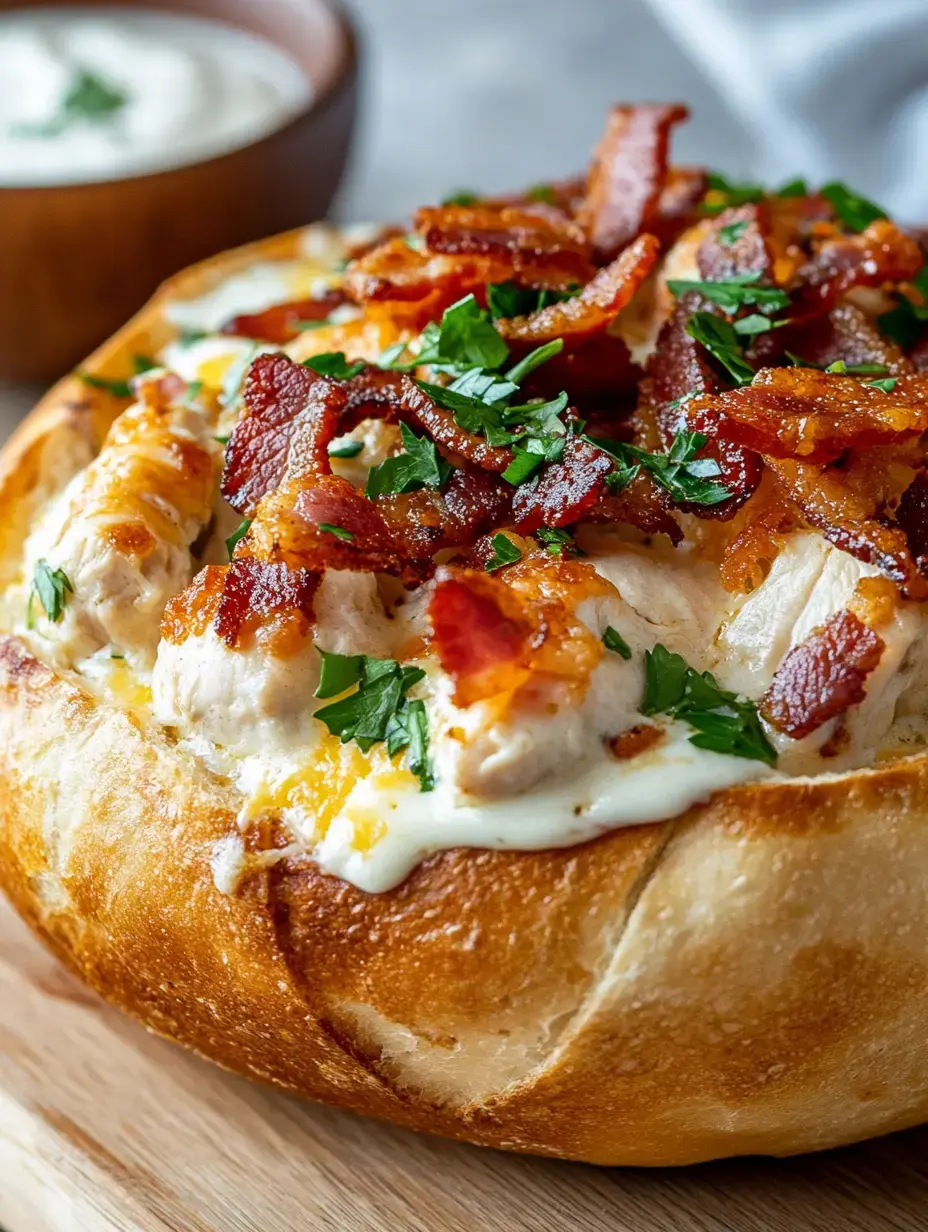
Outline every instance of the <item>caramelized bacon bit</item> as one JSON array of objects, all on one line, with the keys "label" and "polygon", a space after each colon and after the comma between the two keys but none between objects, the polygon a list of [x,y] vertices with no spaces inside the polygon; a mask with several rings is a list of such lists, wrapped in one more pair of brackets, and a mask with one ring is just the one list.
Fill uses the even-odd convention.
[{"label": "caramelized bacon bit", "polygon": [[914,277],[922,267],[924,258],[919,243],[888,220],[882,219],[872,223],[861,233],[849,236],[837,236],[824,241],[810,260],[798,272],[800,287],[794,298],[793,316],[797,318],[829,312],[843,294],[855,287],[881,287],[884,283],[906,281]]},{"label": "caramelized bacon bit", "polygon": [[643,376],[642,369],[633,361],[627,345],[622,338],[606,332],[594,336],[575,348],[570,348],[556,355],[532,373],[522,388],[528,395],[553,399],[563,390],[569,390],[572,403],[589,421],[590,435],[614,437],[619,433],[619,427],[634,410],[638,384]]},{"label": "caramelized bacon bit", "polygon": [[416,230],[423,237],[427,254],[481,259],[494,264],[504,263],[509,269],[509,277],[527,286],[561,287],[590,280],[594,271],[589,259],[589,247],[582,229],[551,207],[502,208],[447,206],[419,209],[415,221]]},{"label": "caramelized bacon bit", "polygon": [[[697,261],[701,277],[710,281],[726,281],[740,275],[761,272],[769,279],[773,269],[773,261],[768,245],[769,221],[766,206],[758,204],[750,204],[739,207],[726,209],[714,219],[711,229],[698,250]],[[721,243],[720,234],[726,227],[744,223],[744,230],[729,244]]]},{"label": "caramelized bacon bit", "polygon": [[401,410],[404,416],[425,429],[438,444],[485,469],[502,473],[510,464],[513,456],[510,449],[490,446],[485,439],[465,431],[457,425],[451,412],[437,406],[433,400],[411,379],[403,377],[401,388]]},{"label": "caramelized bacon bit", "polygon": [[676,240],[695,220],[697,208],[703,200],[708,188],[708,175],[704,169],[691,167],[671,167],[668,171],[665,186],[661,194],[657,219],[649,223],[649,227],[658,237],[665,248],[671,246]]},{"label": "caramelized bacon bit", "polygon": [[665,733],[662,729],[650,724],[639,724],[606,741],[609,748],[615,758],[623,761],[632,759],[648,751],[661,743],[665,740]]},{"label": "caramelized bacon bit", "polygon": [[469,570],[445,571],[439,577],[429,609],[434,649],[443,669],[455,682],[455,702],[463,707],[511,687],[522,678],[521,661],[530,648],[533,629],[513,591],[500,580]]},{"label": "caramelized bacon bit", "polygon": [[834,614],[803,643],[793,648],[785,657],[759,707],[762,714],[776,730],[795,739],[802,739],[864,698],[866,677],[878,666],[885,647],[883,639],[852,613],[846,610]]},{"label": "caramelized bacon bit", "polygon": [[243,648],[248,636],[262,626],[296,625],[303,636],[314,620],[313,599],[320,580],[319,575],[304,569],[292,569],[285,565],[245,558],[234,560],[225,572],[224,586],[214,621],[214,627],[218,636],[232,648]]},{"label": "caramelized bacon bit", "polygon": [[802,368],[762,369],[751,384],[707,399],[696,399],[685,408],[688,420],[694,424],[705,411],[714,422],[712,431],[725,439],[767,455],[817,461],[833,461],[847,449],[891,444],[922,434],[928,427],[928,383],[922,375],[898,378],[890,394],[854,378]]},{"label": "caramelized bacon bit", "polygon": [[676,547],[683,539],[682,529],[672,515],[664,506],[651,478],[641,472],[632,483],[619,494],[604,494],[584,518],[584,522],[626,524],[636,528],[646,535],[665,534]]},{"label": "caramelized bacon bit", "polygon": [[528,316],[499,321],[497,329],[508,340],[536,345],[560,338],[568,345],[585,340],[591,335],[606,328],[627,305],[650,272],[658,258],[660,247],[658,240],[652,235],[642,235],[609,265],[601,269],[579,294],[568,300],[549,305]]},{"label": "caramelized bacon bit", "polygon": [[850,367],[861,365],[881,365],[892,375],[903,375],[913,371],[914,364],[905,357],[900,347],[883,336],[871,318],[853,303],[839,303],[827,316],[804,322],[801,326],[788,326],[760,336],[754,352],[766,364],[785,362],[778,358],[787,350],[818,367],[825,368],[839,361]]},{"label": "caramelized bacon bit", "polygon": [[195,577],[190,585],[167,603],[161,622],[161,636],[164,641],[176,645],[182,644],[190,636],[201,636],[213,621],[220,605],[227,569],[219,566],[207,566]]},{"label": "caramelized bacon bit", "polygon": [[349,301],[344,291],[337,289],[328,289],[322,297],[293,301],[271,307],[260,313],[236,316],[222,327],[222,334],[256,339],[283,345],[299,336],[301,322],[324,322],[334,310]]},{"label": "caramelized bacon bit", "polygon": [[596,505],[603,491],[606,477],[614,467],[611,459],[601,450],[572,435],[566,439],[562,460],[545,466],[537,481],[518,487],[512,503],[516,529],[523,534],[533,533],[543,525],[555,528],[566,526],[579,520]]},{"label": "caramelized bacon bit", "polygon": [[252,365],[245,382],[244,396],[246,412],[235,428],[228,446],[222,484],[223,497],[239,512],[249,516],[263,496],[281,483],[292,458],[301,473],[330,473],[327,446],[336,434],[340,416],[346,404],[346,393],[335,384],[280,354],[260,355]]},{"label": "caramelized bacon bit", "polygon": [[689,111],[684,105],[626,105],[613,107],[589,176],[586,199],[578,214],[578,220],[589,235],[598,261],[605,263],[643,231],[650,230],[659,217],[662,197],[668,181],[668,153],[671,127],[688,119]]},{"label": "caramelized bacon bit", "polygon": [[413,559],[427,561],[439,550],[470,547],[481,534],[505,523],[510,513],[513,489],[494,474],[471,467],[457,468],[442,492],[426,489],[414,493],[387,496],[377,500],[376,506]]},{"label": "caramelized bacon bit", "polygon": [[[783,535],[794,526],[795,516],[783,500],[774,499],[745,525],[726,546],[719,570],[721,583],[730,593],[750,593],[762,583],[781,548]],[[749,506],[745,513],[752,511],[753,506]]]},{"label": "caramelized bacon bit", "polygon": [[879,494],[866,491],[868,475],[860,485],[855,484],[855,469],[863,467],[868,460],[876,468],[890,466],[884,459],[866,457],[853,460],[850,467],[844,470],[786,459],[766,458],[768,465],[785,491],[801,511],[806,521],[821,532],[827,540],[856,558],[876,566],[884,576],[899,585],[907,599],[928,600],[928,583],[920,574],[903,528],[880,520],[880,509],[884,503]]},{"label": "caramelized bacon bit", "polygon": [[911,552],[915,559],[916,565],[920,572],[928,572],[928,476],[922,470],[914,478],[901,497],[896,517],[898,523],[905,535]]}]

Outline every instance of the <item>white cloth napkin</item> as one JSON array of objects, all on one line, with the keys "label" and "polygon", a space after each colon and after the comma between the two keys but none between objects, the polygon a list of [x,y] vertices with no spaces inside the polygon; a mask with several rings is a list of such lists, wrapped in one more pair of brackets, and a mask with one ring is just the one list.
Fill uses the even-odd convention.
[{"label": "white cloth napkin", "polygon": [[754,139],[754,175],[773,184],[801,173],[817,184],[840,178],[908,222],[928,221],[928,0],[646,0],[682,46],[706,73],[728,106]]}]

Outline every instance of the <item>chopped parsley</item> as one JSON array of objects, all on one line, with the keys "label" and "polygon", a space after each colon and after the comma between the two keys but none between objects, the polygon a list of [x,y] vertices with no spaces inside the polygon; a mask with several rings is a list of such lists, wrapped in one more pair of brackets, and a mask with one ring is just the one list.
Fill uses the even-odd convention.
[{"label": "chopped parsley", "polygon": [[537,532],[536,536],[548,554],[557,557],[563,557],[565,553],[583,555],[572,536],[567,530],[547,527],[542,526]]},{"label": "chopped parsley", "polygon": [[408,343],[396,344],[383,353],[379,362],[381,367],[402,371],[410,371],[427,364],[453,375],[459,375],[473,368],[497,369],[505,363],[509,355],[509,347],[494,326],[487,311],[480,307],[472,293],[458,301],[444,312],[441,322],[430,322],[420,337],[418,354],[399,362],[408,349]]},{"label": "chopped parsley", "polygon": [[744,357],[742,341],[734,326],[723,319],[708,312],[700,311],[691,315],[686,325],[687,333],[706,348],[709,352],[729,373],[738,385],[750,384],[756,375],[754,370]]},{"label": "chopped parsley", "polygon": [[314,713],[342,743],[354,740],[365,753],[375,744],[386,741],[388,754],[392,757],[408,746],[408,767],[418,777],[423,791],[433,790],[434,778],[428,756],[428,726],[424,703],[407,699],[408,690],[424,678],[425,672],[419,667],[404,667],[395,661],[376,659],[365,656],[346,656],[320,651],[323,661],[315,697],[324,700],[356,689]]},{"label": "chopped parsley", "polygon": [[178,345],[187,348],[205,339],[210,336],[208,332],[200,329],[183,329],[177,340]]},{"label": "chopped parsley", "polygon": [[632,651],[628,644],[616,630],[612,626],[608,626],[602,636],[602,641],[606,649],[618,654],[625,660],[630,660],[632,656]]},{"label": "chopped parsley", "polygon": [[333,443],[328,446],[328,455],[333,458],[348,459],[358,456],[363,450],[363,442],[350,439],[346,439],[339,443]]},{"label": "chopped parsley", "polygon": [[579,287],[565,290],[527,288],[511,281],[487,285],[487,303],[492,319],[507,319],[530,315],[550,305],[573,298],[579,292]]},{"label": "chopped parsley", "polygon": [[299,332],[310,332],[327,327],[333,324],[332,320],[326,316],[326,318],[311,320],[300,320],[294,323],[294,328]]},{"label": "chopped parsley", "polygon": [[226,447],[231,439],[231,434],[224,434],[222,435],[215,435],[214,440]]},{"label": "chopped parsley", "polygon": [[65,572],[61,568],[53,569],[44,558],[37,562],[34,572],[27,610],[27,624],[32,627],[31,615],[33,599],[37,598],[50,622],[59,623],[62,618],[68,599],[68,595],[73,593],[73,585]]},{"label": "chopped parsley", "polygon": [[520,550],[503,532],[493,535],[492,544],[494,555],[486,563],[485,568],[487,572],[493,572],[507,565],[515,563],[521,559],[522,554]]},{"label": "chopped parsley", "polygon": [[749,224],[747,220],[741,220],[721,227],[718,232],[718,238],[720,243],[724,246],[729,247],[733,245],[738,239],[742,237],[748,228]]},{"label": "chopped parsley", "polygon": [[114,83],[107,81],[92,70],[82,67],[75,67],[72,78],[60,99],[56,113],[44,122],[16,125],[11,132],[16,137],[47,139],[58,137],[69,128],[79,123],[96,124],[112,122],[127,106],[130,95]]},{"label": "chopped parsley", "polygon": [[[556,339],[538,347],[527,355],[506,374],[507,380],[518,386],[532,372],[542,364],[561,352],[564,346],[563,339]],[[566,400],[566,393],[562,395]]]},{"label": "chopped parsley", "polygon": [[349,364],[343,351],[318,354],[303,361],[303,365],[318,374],[338,380],[349,380],[361,373],[366,365],[363,361]]},{"label": "chopped parsley", "polygon": [[817,364],[801,357],[789,351],[785,351],[786,357],[794,366],[820,370],[829,374],[850,375],[881,375],[887,373],[886,365],[865,363],[854,365],[848,365],[842,360],[838,360],[827,366]]},{"label": "chopped parsley", "polygon": [[442,200],[441,205],[446,206],[470,207],[479,203],[480,197],[472,191],[466,190],[458,190]]},{"label": "chopped parsley", "polygon": [[[196,401],[202,393],[205,383],[201,380],[197,380],[189,382],[185,391],[183,401],[183,405],[190,409],[194,409]],[[227,443],[228,438],[222,441],[223,444]],[[216,439],[221,440],[218,436]]]},{"label": "chopped parsley", "polygon": [[718,462],[712,458],[697,458],[696,454],[707,442],[708,438],[702,433],[685,431],[676,435],[669,451],[665,454],[650,452],[626,443],[590,437],[586,440],[610,454],[619,464],[614,472],[607,477],[607,485],[612,492],[620,491],[634,479],[640,469],[646,470],[658,485],[665,489],[675,501],[711,505],[718,504],[733,495],[724,485],[714,481],[721,473]]},{"label": "chopped parsley", "polygon": [[759,285],[764,275],[762,270],[733,276],[723,281],[669,280],[667,284],[671,292],[678,298],[690,291],[696,291],[731,314],[747,304],[756,306],[768,315],[789,305],[789,297],[782,289]]},{"label": "chopped parsley", "polygon": [[809,195],[809,188],[806,180],[802,177],[798,177],[789,181],[777,190],[775,195],[781,198],[801,198]]},{"label": "chopped parsley", "polygon": [[552,184],[544,183],[539,183],[529,188],[525,194],[528,199],[534,202],[555,205],[557,200],[555,190]]},{"label": "chopped parsley", "polygon": [[[131,378],[119,380],[103,377],[80,370],[76,374],[82,382],[92,388],[103,390],[119,398],[132,398],[134,393],[131,383]],[[136,354],[132,358],[133,375],[139,375],[160,366],[157,360],[141,354]]]},{"label": "chopped parsley", "polygon": [[917,342],[928,324],[928,265],[925,265],[912,281],[912,287],[921,302],[917,304],[904,295],[898,295],[896,306],[877,317],[877,324],[884,335],[899,344],[903,349],[908,350]]},{"label": "chopped parsley", "polygon": [[228,554],[230,561],[233,559],[236,548],[238,544],[246,535],[252,524],[250,519],[243,520],[236,530],[226,540],[226,545]]},{"label": "chopped parsley", "polygon": [[886,394],[892,393],[896,386],[897,382],[897,378],[892,377],[884,378],[866,381],[864,384],[871,388],[878,390]]},{"label": "chopped parsley", "polygon": [[645,693],[639,709],[646,715],[665,714],[688,723],[697,732],[688,739],[696,747],[743,758],[759,760],[773,766],[778,755],[767,738],[753,703],[720,687],[710,672],[699,673],[690,667],[682,656],[672,653],[659,643],[645,655]]},{"label": "chopped parsley", "polygon": [[426,488],[438,489],[446,483],[455,469],[438,453],[434,443],[427,437],[418,437],[404,424],[400,424],[400,431],[405,452],[387,459],[369,471],[366,488],[366,496],[372,500],[384,495],[407,493]]},{"label": "chopped parsley", "polygon": [[823,186],[819,194],[830,202],[838,219],[851,230],[858,233],[864,231],[871,223],[887,217],[885,211],[879,206],[854,192],[841,182],[835,181]]},{"label": "chopped parsley", "polygon": [[702,213],[710,215],[716,215],[731,207],[762,202],[766,194],[763,185],[748,183],[740,184],[730,181],[721,173],[711,172],[708,176],[708,190],[701,207]]},{"label": "chopped parsley", "polygon": [[355,538],[355,534],[345,528],[332,524],[323,522],[318,524],[319,531],[330,534],[344,541],[351,541]]}]

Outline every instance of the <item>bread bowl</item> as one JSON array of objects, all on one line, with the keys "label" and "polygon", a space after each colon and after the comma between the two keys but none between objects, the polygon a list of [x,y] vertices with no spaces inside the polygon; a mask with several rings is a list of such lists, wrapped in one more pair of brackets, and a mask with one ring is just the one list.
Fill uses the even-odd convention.
[{"label": "bread bowl", "polygon": [[[768,195],[667,167],[667,135],[681,108],[615,108],[589,177],[523,198],[421,211],[411,239],[310,229],[219,257],[172,280],[140,315],[47,398],[6,447],[0,492],[4,635],[0,647],[0,880],[20,914],[90,986],[151,1029],[247,1076],[403,1125],[487,1145],[607,1164],[676,1165],[733,1154],[813,1151],[914,1124],[928,1117],[928,989],[923,952],[928,913],[921,468],[926,421],[917,337],[903,347],[881,331],[921,330],[920,246],[845,190]],[[126,389],[135,355],[160,361]]]}]

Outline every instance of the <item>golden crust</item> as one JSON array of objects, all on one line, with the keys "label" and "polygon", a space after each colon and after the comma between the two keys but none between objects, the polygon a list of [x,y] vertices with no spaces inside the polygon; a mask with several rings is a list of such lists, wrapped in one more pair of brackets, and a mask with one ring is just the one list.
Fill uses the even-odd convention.
[{"label": "golden crust", "polygon": [[[672,823],[617,831],[584,846],[542,853],[456,851],[433,857],[396,890],[374,897],[320,873],[309,860],[282,856],[246,878],[233,896],[216,889],[212,866],[217,844],[235,832],[236,794],[140,719],[95,700],[75,679],[43,665],[12,637],[0,642],[0,882],[26,920],[89,985],[150,1028],[244,1074],[404,1125],[492,1145],[606,1163],[678,1164],[743,1152],[789,1153],[830,1146],[914,1124],[928,1117],[928,841],[928,756],[842,777],[731,789]],[[0,473],[0,569],[9,581],[31,513],[88,457],[117,404],[71,379],[58,385],[8,444]],[[180,276],[88,363],[95,373],[121,375],[131,353],[150,351],[165,341],[164,298],[194,295],[249,261],[295,252],[296,234],[215,259]]]}]

